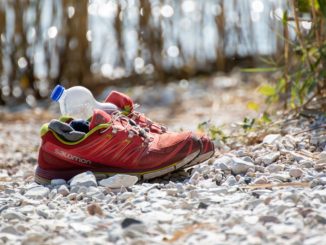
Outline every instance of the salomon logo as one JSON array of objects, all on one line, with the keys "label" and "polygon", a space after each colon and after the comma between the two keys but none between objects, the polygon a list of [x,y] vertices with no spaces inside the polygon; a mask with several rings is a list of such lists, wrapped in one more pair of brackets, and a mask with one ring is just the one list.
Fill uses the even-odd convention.
[{"label": "salomon logo", "polygon": [[56,154],[64,158],[75,161],[80,163],[87,164],[91,164],[93,163],[89,160],[82,158],[79,157],[66,152],[58,149],[55,149],[55,154]]}]

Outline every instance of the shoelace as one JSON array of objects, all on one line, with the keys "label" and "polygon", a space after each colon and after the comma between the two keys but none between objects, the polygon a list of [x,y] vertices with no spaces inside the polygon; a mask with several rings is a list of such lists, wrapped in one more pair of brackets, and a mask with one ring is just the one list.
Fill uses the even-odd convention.
[{"label": "shoelace", "polygon": [[[149,119],[143,114],[134,110],[128,115],[132,117],[130,118],[135,121],[140,120],[140,118],[143,118],[145,121],[146,126],[144,127],[143,127],[145,131],[150,132],[150,128],[153,126],[157,127],[156,128],[160,129],[162,133],[165,133],[167,130],[168,129],[164,126],[152,121]],[[134,109],[138,108],[139,106],[140,105],[136,104],[134,105]]]},{"label": "shoelace", "polygon": [[[153,141],[153,137],[149,136],[146,131],[137,125],[136,122],[122,114],[122,113],[118,111],[111,113],[111,118],[112,122],[118,121],[118,122],[123,126],[124,130],[128,131],[128,138],[132,138],[136,135],[138,135],[142,138],[143,138],[144,143],[149,143]],[[119,131],[123,131],[117,127],[115,127],[113,122],[111,127],[106,128],[105,130],[100,133],[105,133],[108,129],[112,128],[112,133],[115,134]]]}]

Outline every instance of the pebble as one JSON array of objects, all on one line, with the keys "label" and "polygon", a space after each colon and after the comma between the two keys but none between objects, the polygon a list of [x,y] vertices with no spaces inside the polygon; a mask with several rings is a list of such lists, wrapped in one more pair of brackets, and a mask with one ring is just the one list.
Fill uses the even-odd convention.
[{"label": "pebble", "polygon": [[3,218],[9,220],[15,220],[13,219],[22,220],[26,220],[27,218],[26,216],[21,213],[17,211],[9,210],[7,210],[3,212],[2,215]]},{"label": "pebble", "polygon": [[70,180],[70,185],[71,187],[76,186],[82,186],[86,187],[93,186],[97,186],[97,182],[95,177],[93,173],[89,171],[82,173],[75,176]]},{"label": "pebble", "polygon": [[272,152],[270,153],[265,155],[261,157],[262,162],[266,165],[270,164],[274,162],[279,158],[280,154],[280,152]]},{"label": "pebble", "polygon": [[190,178],[189,181],[190,184],[194,184],[195,186],[197,184],[200,178],[200,173],[198,172],[194,172]]},{"label": "pebble", "polygon": [[319,155],[319,159],[322,160],[326,160],[326,151],[322,151]]},{"label": "pebble", "polygon": [[60,194],[65,197],[65,196],[69,195],[70,191],[69,193],[69,190],[66,185],[62,185],[58,188],[57,192]]},{"label": "pebble", "polygon": [[284,170],[284,166],[280,164],[271,164],[267,166],[266,169],[268,171],[271,173],[275,173],[280,172]]},{"label": "pebble", "polygon": [[266,144],[272,144],[281,139],[281,135],[279,134],[268,134],[270,135],[266,135],[263,140],[263,143]]},{"label": "pebble", "polygon": [[56,186],[61,185],[65,185],[66,183],[67,182],[63,179],[52,179],[51,181],[51,185]]},{"label": "pebble", "polygon": [[268,183],[268,179],[264,176],[260,176],[262,177],[256,178],[253,182],[253,184],[264,184]]},{"label": "pebble", "polygon": [[38,186],[28,190],[25,194],[26,197],[33,199],[39,199],[46,198],[48,195],[50,191],[49,188],[42,186]]},{"label": "pebble", "polygon": [[254,167],[254,164],[251,162],[245,161],[240,158],[235,157],[233,158],[232,159],[231,166],[231,170],[233,174],[237,175],[238,174],[245,174],[248,170],[249,168]]},{"label": "pebble", "polygon": [[97,215],[102,216],[103,214],[103,213],[102,209],[100,205],[96,203],[91,203],[93,204],[90,204],[87,206],[87,210],[90,215]]},{"label": "pebble", "polygon": [[289,171],[289,175],[295,178],[299,178],[303,175],[303,171],[299,168],[291,168]]},{"label": "pebble", "polygon": [[[216,152],[218,158],[186,170],[181,170],[163,177],[148,181],[140,180],[136,183],[125,185],[99,185],[92,173],[84,173],[67,183],[63,180],[52,180],[50,186],[41,186],[31,181],[37,157],[38,129],[24,124],[8,123],[0,123],[0,164],[8,164],[8,168],[0,170],[0,244],[166,244],[323,244],[325,239],[326,179],[325,146],[321,140],[323,136],[317,135],[315,131],[296,133],[313,127],[311,120],[299,119],[300,126],[290,126],[282,131],[282,135],[265,137],[265,142],[253,145],[243,146],[240,143]],[[254,184],[276,184],[287,181],[283,187],[259,188]],[[298,182],[310,182],[310,187],[293,186]],[[313,146],[310,142],[311,136],[318,138],[318,143]],[[21,144],[31,137],[27,144],[15,147],[16,143]],[[266,156],[273,160],[266,161]]]},{"label": "pebble", "polygon": [[304,160],[306,159],[299,161],[299,165],[303,168],[312,168],[314,164],[313,161],[309,160]]},{"label": "pebble", "polygon": [[138,180],[138,178],[139,177],[130,175],[122,174],[117,174],[113,176],[99,181],[99,185],[106,187],[115,189],[116,188],[126,187],[130,187],[134,185]]},{"label": "pebble", "polygon": [[277,180],[284,182],[288,182],[291,178],[289,174],[287,173],[276,173],[278,174],[273,174],[272,177]]},{"label": "pebble", "polygon": [[223,184],[223,185],[232,186],[236,185],[237,183],[237,182],[236,178],[232,175],[230,176],[228,176],[226,180]]},{"label": "pebble", "polygon": [[232,169],[230,167],[230,166],[232,162],[232,158],[228,156],[221,156],[220,158],[216,159],[213,165],[215,168],[220,169],[223,171]]}]

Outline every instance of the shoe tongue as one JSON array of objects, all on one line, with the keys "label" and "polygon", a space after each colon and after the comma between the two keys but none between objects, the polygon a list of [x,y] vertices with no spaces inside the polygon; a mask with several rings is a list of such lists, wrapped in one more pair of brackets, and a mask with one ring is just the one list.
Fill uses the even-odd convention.
[{"label": "shoe tongue", "polygon": [[134,104],[131,98],[125,94],[116,91],[112,91],[107,97],[104,102],[108,102],[114,104],[118,107],[126,114],[128,114],[132,112],[134,108]]},{"label": "shoe tongue", "polygon": [[100,124],[104,124],[110,122],[111,120],[111,116],[109,114],[102,110],[98,109],[94,109],[93,116],[92,116],[89,128],[90,130],[94,128],[95,127]]}]

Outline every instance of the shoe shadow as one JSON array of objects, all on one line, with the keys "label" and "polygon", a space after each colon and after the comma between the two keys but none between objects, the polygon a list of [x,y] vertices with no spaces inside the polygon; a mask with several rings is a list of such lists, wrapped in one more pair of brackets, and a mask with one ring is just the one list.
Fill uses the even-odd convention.
[{"label": "shoe shadow", "polygon": [[185,182],[184,181],[189,179],[191,175],[191,170],[193,169],[188,169],[186,170],[182,169],[171,173],[169,173],[160,177],[155,178],[148,180],[142,180],[141,183],[149,183],[156,184],[154,183],[162,184],[166,184],[170,182],[181,183]]}]

